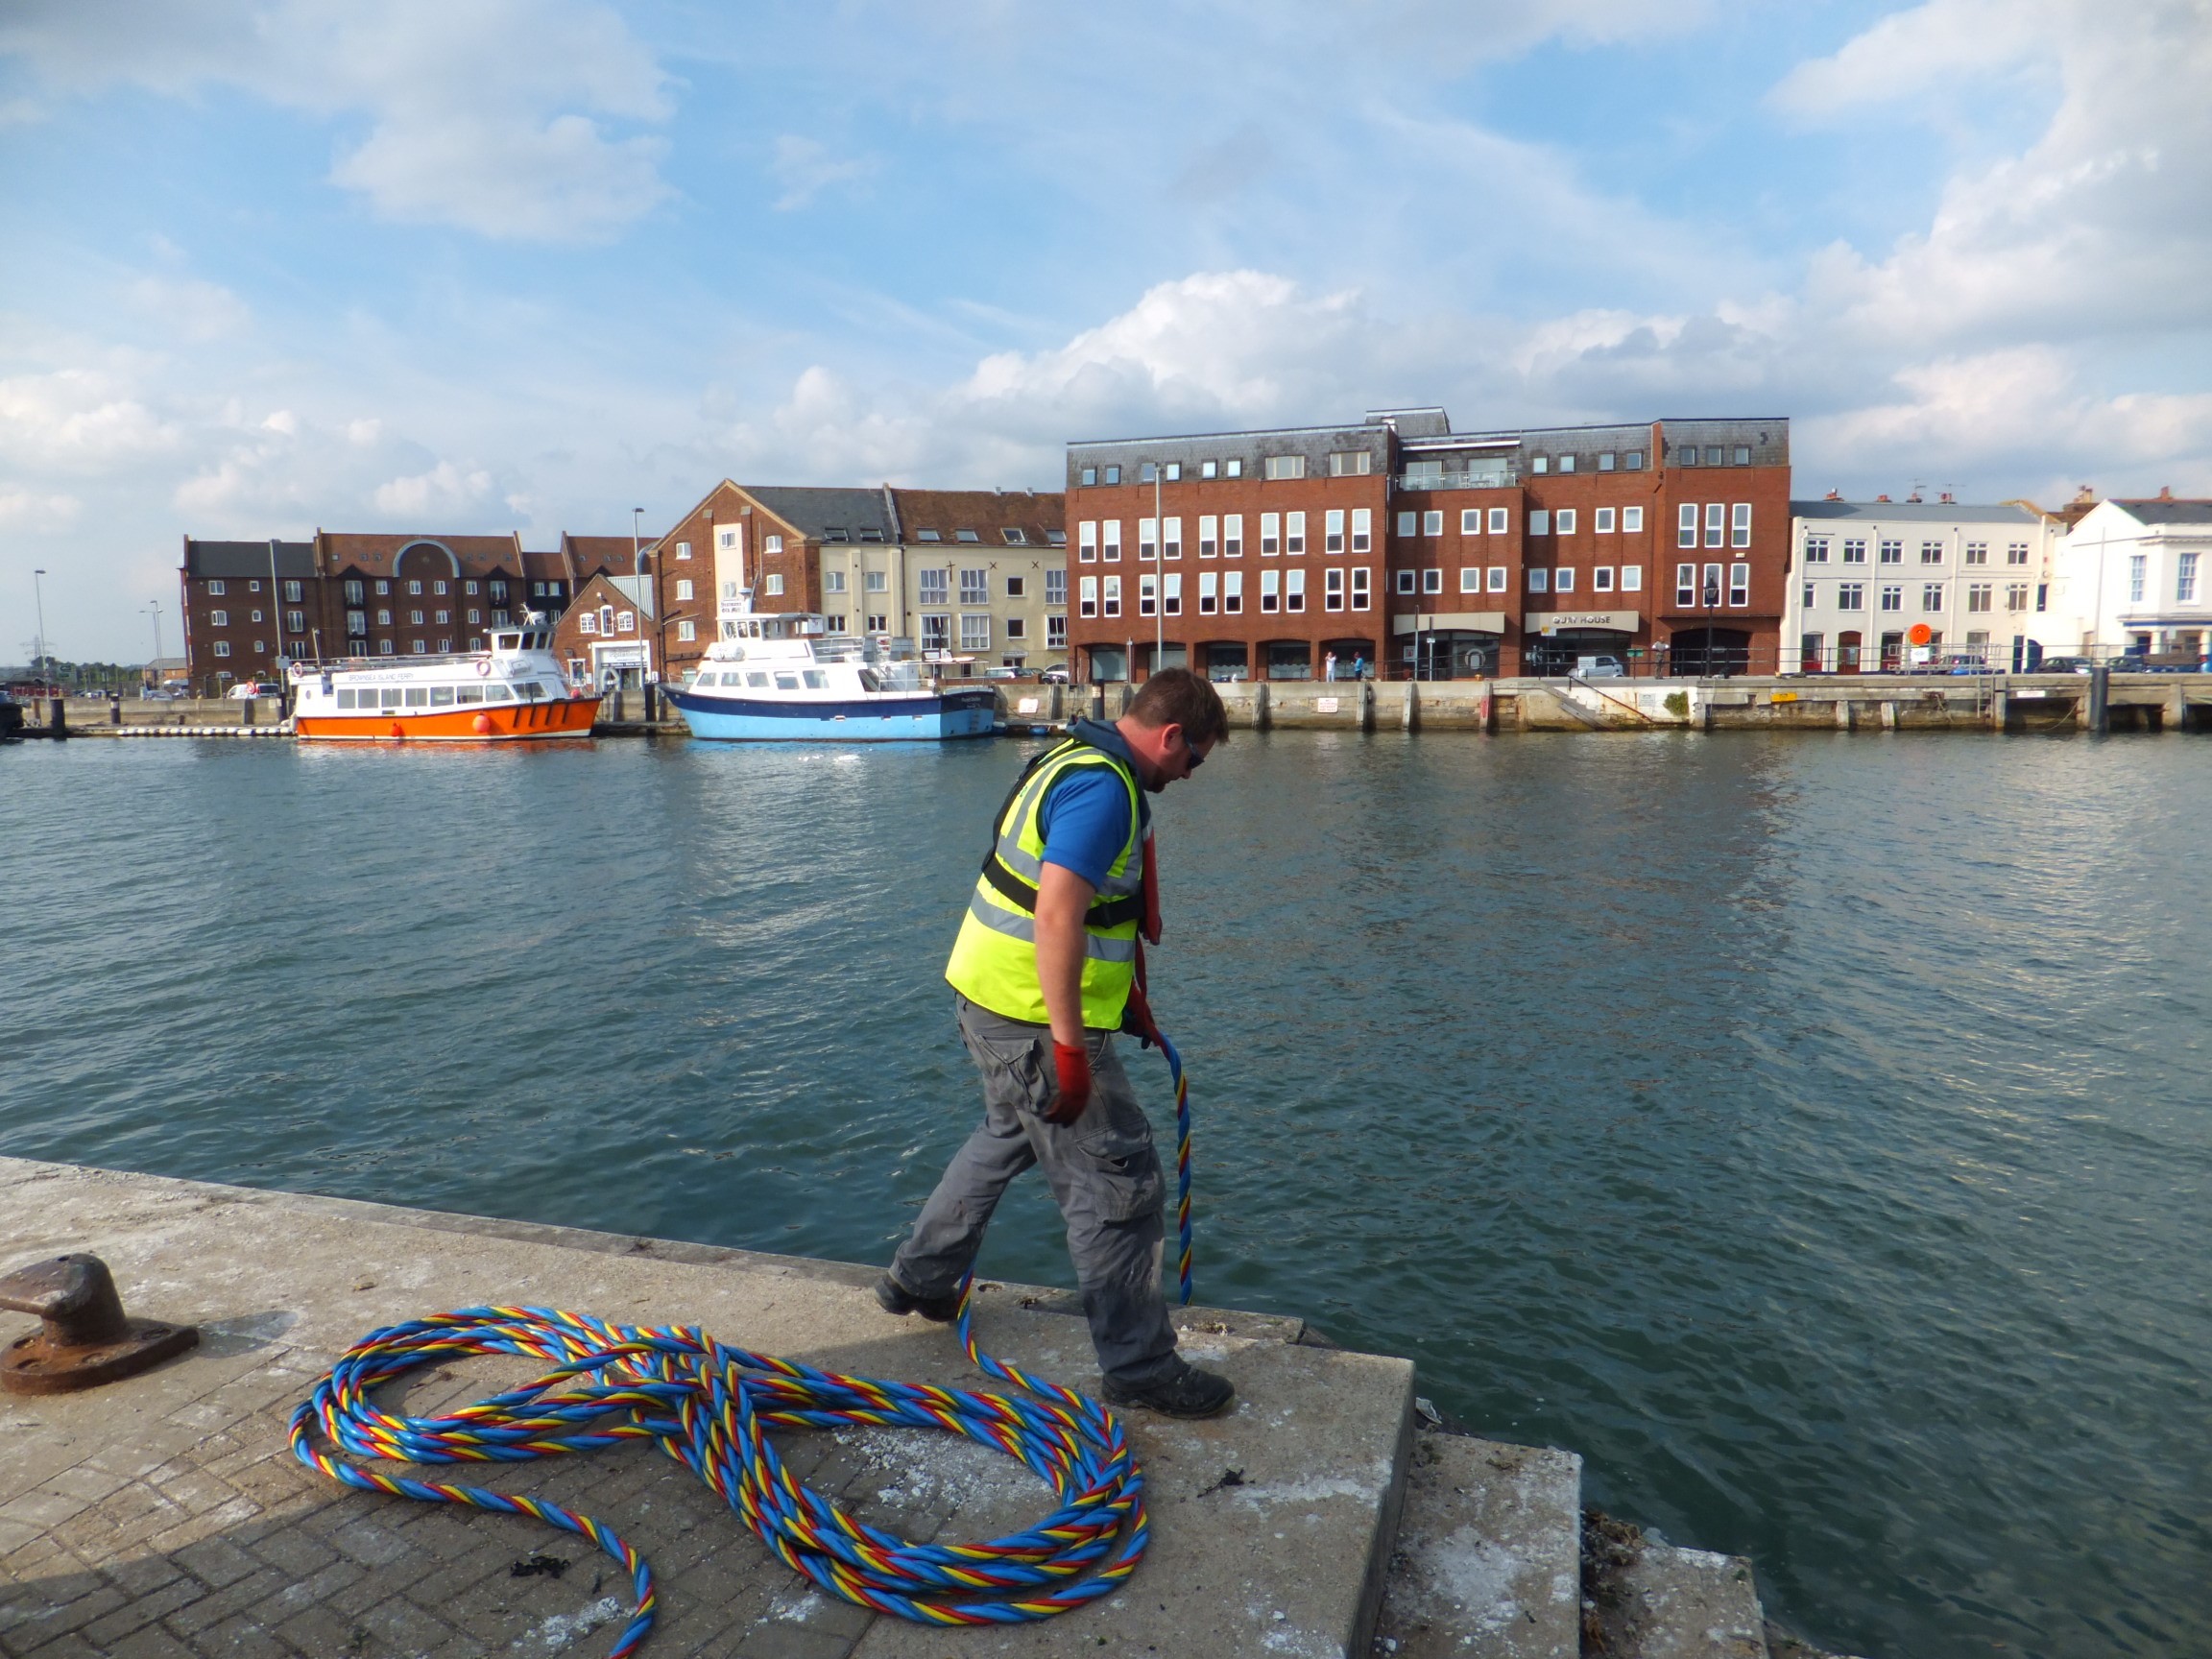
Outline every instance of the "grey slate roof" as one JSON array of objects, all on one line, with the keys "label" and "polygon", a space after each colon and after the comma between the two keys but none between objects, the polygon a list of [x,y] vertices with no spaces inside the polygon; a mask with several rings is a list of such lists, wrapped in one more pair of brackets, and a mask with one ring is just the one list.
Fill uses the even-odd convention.
[{"label": "grey slate roof", "polygon": [[870,539],[896,540],[896,531],[887,513],[881,489],[746,486],[749,494],[807,538],[838,543],[861,540],[864,532],[873,533]]},{"label": "grey slate roof", "polygon": [[2165,498],[2128,499],[2113,498],[2116,505],[2146,525],[2170,524],[2212,524],[2212,500]]},{"label": "grey slate roof", "polygon": [[[271,543],[267,541],[198,541],[186,539],[184,570],[188,578],[244,579],[268,577],[271,573]],[[305,579],[315,577],[312,542],[277,541],[276,571],[282,579]]]},{"label": "grey slate roof", "polygon": [[2010,504],[1835,501],[1818,499],[1791,501],[1792,516],[1808,519],[1947,523],[1971,522],[2002,522],[2032,526],[2039,522],[2037,515],[2026,508]]}]

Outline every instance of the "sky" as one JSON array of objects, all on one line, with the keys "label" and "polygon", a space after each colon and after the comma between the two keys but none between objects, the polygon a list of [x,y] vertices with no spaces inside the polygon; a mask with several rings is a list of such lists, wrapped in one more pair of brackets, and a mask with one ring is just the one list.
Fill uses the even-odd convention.
[{"label": "sky", "polygon": [[1354,420],[1370,408],[1442,403],[1461,430],[1725,414],[1791,418],[1798,496],[1952,490],[1972,500],[2212,490],[2212,0],[1506,0],[931,1],[480,0],[0,0],[0,659],[28,659],[38,600],[60,658],[144,660],[158,603],[173,654],[181,538],[302,538],[317,529],[521,533],[525,545],[668,526],[716,483],[1059,488],[1068,440]]}]

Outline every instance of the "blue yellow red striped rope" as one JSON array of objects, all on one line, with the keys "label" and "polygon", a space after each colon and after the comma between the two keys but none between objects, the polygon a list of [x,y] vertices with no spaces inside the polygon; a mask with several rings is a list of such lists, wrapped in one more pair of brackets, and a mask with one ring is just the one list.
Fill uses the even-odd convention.
[{"label": "blue yellow red striped rope", "polygon": [[1175,1095],[1177,1125],[1178,1199],[1179,1254],[1178,1258],[1179,1302],[1187,1307],[1192,1300],[1191,1125],[1187,1076],[1177,1048],[1155,1022],[1149,1034],[1160,1046],[1169,1065]]},{"label": "blue yellow red striped rope", "polygon": [[[647,1439],[701,1476],[777,1556],[824,1591],[882,1613],[933,1625],[1009,1623],[1045,1619],[1116,1591],[1137,1568],[1150,1540],[1142,1475],[1119,1421],[1099,1403],[981,1352],[973,1334],[973,1276],[962,1286],[958,1330],[968,1357],[982,1372],[1020,1392],[957,1390],[843,1375],[718,1343],[696,1327],[626,1327],[554,1309],[474,1307],[373,1331],[346,1352],[290,1420],[294,1455],[333,1480],[358,1489],[529,1516],[585,1538],[621,1564],[631,1578],[635,1607],[611,1654],[633,1654],[652,1627],[657,1596],[649,1565],[625,1540],[595,1519],[542,1500],[343,1463],[316,1441],[359,1457],[424,1465],[517,1461]],[[982,1544],[914,1545],[866,1525],[792,1478],[767,1431],[855,1425],[939,1429],[1006,1452],[1052,1486],[1060,1506],[1035,1527]],[[372,1390],[416,1368],[483,1353],[523,1355],[550,1362],[541,1378],[438,1417],[389,1414],[371,1400]]]}]

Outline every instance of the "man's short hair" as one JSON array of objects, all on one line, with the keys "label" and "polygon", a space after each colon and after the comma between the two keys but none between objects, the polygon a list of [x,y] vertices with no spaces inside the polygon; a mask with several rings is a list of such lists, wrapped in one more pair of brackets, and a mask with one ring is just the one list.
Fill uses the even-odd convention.
[{"label": "man's short hair", "polygon": [[1221,699],[1211,683],[1187,667],[1169,667],[1155,672],[1143,683],[1130,706],[1128,714],[1142,725],[1155,730],[1173,723],[1182,727],[1187,740],[1193,745],[1227,739],[1227,716]]}]

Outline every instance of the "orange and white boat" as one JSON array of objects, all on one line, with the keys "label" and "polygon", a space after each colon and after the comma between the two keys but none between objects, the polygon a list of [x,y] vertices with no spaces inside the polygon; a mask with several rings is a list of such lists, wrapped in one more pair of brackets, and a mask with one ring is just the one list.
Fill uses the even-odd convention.
[{"label": "orange and white boat", "polygon": [[295,735],[303,740],[487,743],[589,738],[599,706],[593,689],[570,684],[551,649],[552,635],[534,612],[523,629],[493,631],[489,651],[384,661],[356,659],[342,664],[296,664],[291,668]]}]

